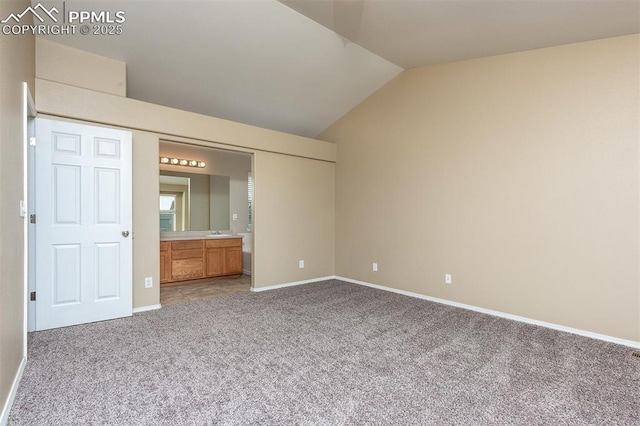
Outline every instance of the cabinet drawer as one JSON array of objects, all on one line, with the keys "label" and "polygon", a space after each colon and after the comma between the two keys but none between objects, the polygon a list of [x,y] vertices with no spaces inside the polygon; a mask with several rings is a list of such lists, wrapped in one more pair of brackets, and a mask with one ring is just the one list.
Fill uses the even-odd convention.
[{"label": "cabinet drawer", "polygon": [[196,249],[184,250],[172,250],[171,255],[172,260],[191,259],[202,258],[204,254],[204,250],[201,248]]},{"label": "cabinet drawer", "polygon": [[171,246],[171,242],[167,241],[163,242],[160,242],[160,251],[167,251],[169,250]]},{"label": "cabinet drawer", "polygon": [[171,242],[171,250],[174,251],[179,250],[202,249],[203,247],[203,240],[194,240],[192,241],[175,241]]},{"label": "cabinet drawer", "polygon": [[204,262],[202,257],[197,259],[171,260],[171,275],[172,279],[177,281],[181,280],[202,278],[204,275]]},{"label": "cabinet drawer", "polygon": [[210,239],[205,241],[206,245],[206,248],[212,248],[235,247],[242,247],[242,238],[230,238],[228,239]]}]

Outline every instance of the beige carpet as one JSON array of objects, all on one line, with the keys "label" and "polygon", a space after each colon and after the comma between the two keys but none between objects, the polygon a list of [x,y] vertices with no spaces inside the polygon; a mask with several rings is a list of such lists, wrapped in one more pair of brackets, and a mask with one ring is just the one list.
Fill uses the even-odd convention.
[{"label": "beige carpet", "polygon": [[9,425],[205,425],[336,425],[340,424],[413,425],[640,425],[640,359],[631,357],[629,348],[338,281],[330,281],[260,293],[243,294],[169,306],[123,319],[34,333],[30,341],[29,360],[9,418]]}]

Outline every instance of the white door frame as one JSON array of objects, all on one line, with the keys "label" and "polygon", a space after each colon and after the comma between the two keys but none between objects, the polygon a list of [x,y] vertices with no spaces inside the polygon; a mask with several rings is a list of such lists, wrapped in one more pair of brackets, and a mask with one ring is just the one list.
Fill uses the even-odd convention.
[{"label": "white door frame", "polygon": [[35,321],[31,322],[32,309],[30,309],[28,297],[33,278],[30,272],[31,264],[31,252],[33,248],[30,242],[31,236],[29,230],[29,215],[31,206],[30,197],[34,196],[30,192],[31,176],[33,166],[30,156],[30,138],[35,135],[35,124],[34,120],[37,114],[34,102],[27,83],[22,82],[23,90],[23,200],[24,208],[20,214],[24,213],[23,228],[23,245],[24,249],[23,253],[24,277],[24,296],[23,300],[24,306],[23,343],[23,356],[27,358],[27,334],[32,323],[35,327]]}]

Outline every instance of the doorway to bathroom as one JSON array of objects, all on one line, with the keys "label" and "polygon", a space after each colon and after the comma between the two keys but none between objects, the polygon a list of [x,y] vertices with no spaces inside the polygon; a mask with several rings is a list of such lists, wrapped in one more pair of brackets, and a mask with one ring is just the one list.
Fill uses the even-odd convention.
[{"label": "doorway to bathroom", "polygon": [[160,206],[160,301],[162,306],[249,292],[252,284],[253,242],[253,182],[251,153],[219,149],[161,139],[159,146],[160,162],[158,201]]}]

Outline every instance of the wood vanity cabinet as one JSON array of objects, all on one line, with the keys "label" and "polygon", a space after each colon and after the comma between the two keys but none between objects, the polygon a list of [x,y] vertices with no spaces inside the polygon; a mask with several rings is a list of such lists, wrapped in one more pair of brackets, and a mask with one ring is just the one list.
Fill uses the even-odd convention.
[{"label": "wood vanity cabinet", "polygon": [[191,240],[187,241],[171,241],[171,281],[180,281],[203,278],[205,275],[204,260],[203,256],[204,244],[204,240]]},{"label": "wood vanity cabinet", "polygon": [[160,283],[167,283],[230,275],[237,275],[242,273],[242,238],[224,238],[222,239],[190,240],[168,241],[161,242],[160,260],[161,272]]},{"label": "wood vanity cabinet", "polygon": [[242,274],[242,238],[236,238],[234,239],[220,239],[206,240],[206,251],[207,277],[223,275]]},{"label": "wood vanity cabinet", "polygon": [[171,281],[171,262],[170,251],[171,243],[167,241],[160,243],[160,283]]},{"label": "wood vanity cabinet", "polygon": [[225,250],[225,271],[229,274],[242,274],[242,250],[241,246],[238,247],[230,247]]},{"label": "wood vanity cabinet", "polygon": [[224,248],[206,248],[206,267],[207,277],[213,277],[225,274],[224,273]]}]

